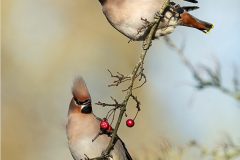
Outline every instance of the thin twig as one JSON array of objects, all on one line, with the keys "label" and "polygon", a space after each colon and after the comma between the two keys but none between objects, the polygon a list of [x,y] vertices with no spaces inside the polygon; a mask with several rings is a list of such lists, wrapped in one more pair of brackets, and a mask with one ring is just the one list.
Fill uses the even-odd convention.
[{"label": "thin twig", "polygon": [[[176,51],[180,57],[184,65],[189,69],[197,83],[196,88],[200,90],[210,87],[216,88],[225,94],[230,96],[237,100],[238,101],[240,101],[239,79],[238,78],[239,74],[236,73],[238,72],[236,68],[235,66],[233,81],[233,84],[234,90],[231,90],[227,88],[222,84],[221,77],[221,67],[218,61],[216,59],[216,67],[215,69],[211,69],[210,67],[203,65],[199,66],[198,68],[193,65],[187,58],[184,53],[184,47],[180,48],[179,48],[172,42],[170,38],[166,36],[167,37],[164,37],[167,44],[168,45]],[[198,71],[199,69],[205,72],[208,78],[208,79],[203,78],[203,77]]]},{"label": "thin twig", "polygon": [[110,74],[112,78],[116,78],[116,80],[114,80],[112,84],[108,85],[110,87],[114,86],[118,86],[120,84],[124,82],[132,80],[131,79],[131,77],[130,76],[126,76],[118,72],[117,73],[115,76],[108,68],[108,71]]},{"label": "thin twig", "polygon": [[141,104],[139,100],[138,100],[136,96],[132,95],[131,96],[136,103],[136,107],[139,112],[141,110],[140,106]]},{"label": "thin twig", "polygon": [[[167,6],[169,2],[169,0],[165,0],[165,1],[161,9],[158,14],[157,13],[154,19],[155,19],[151,26],[150,25],[150,29],[149,33],[146,38],[143,42],[143,51],[140,55],[139,61],[136,63],[130,76],[126,76],[118,72],[115,76],[110,70],[108,70],[112,78],[116,78],[116,80],[110,85],[108,86],[117,86],[122,83],[128,81],[130,81],[129,86],[126,90],[126,94],[124,99],[122,103],[117,103],[119,102],[115,101],[115,104],[108,104],[100,102],[96,103],[99,105],[102,105],[103,107],[108,106],[112,106],[117,107],[117,105],[120,109],[120,110],[116,124],[110,141],[106,149],[102,154],[101,156],[95,158],[89,159],[92,160],[103,160],[110,156],[110,153],[118,139],[117,133],[123,117],[126,113],[125,112],[130,98],[132,97],[135,101],[137,104],[137,108],[139,112],[140,108],[140,103],[137,98],[137,97],[133,95],[133,90],[140,87],[144,84],[146,83],[146,77],[144,73],[143,74],[144,66],[143,68],[145,58],[148,51],[151,46],[152,42],[153,39],[160,22],[162,19],[162,14],[164,10]],[[138,77],[140,82],[143,78],[145,80],[144,81],[140,86],[136,87],[134,87],[135,82]]]}]

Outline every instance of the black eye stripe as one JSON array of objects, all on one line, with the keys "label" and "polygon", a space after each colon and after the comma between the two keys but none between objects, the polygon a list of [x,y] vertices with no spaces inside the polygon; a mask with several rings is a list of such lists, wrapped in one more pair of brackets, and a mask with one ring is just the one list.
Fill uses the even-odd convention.
[{"label": "black eye stripe", "polygon": [[88,99],[82,102],[75,98],[74,99],[75,103],[81,107],[81,112],[87,114],[88,114],[92,113],[92,110],[91,99]]},{"label": "black eye stripe", "polygon": [[75,100],[76,104],[81,105],[90,105],[91,107],[91,101],[92,100],[88,99],[82,102],[75,98],[74,97],[74,102]]}]

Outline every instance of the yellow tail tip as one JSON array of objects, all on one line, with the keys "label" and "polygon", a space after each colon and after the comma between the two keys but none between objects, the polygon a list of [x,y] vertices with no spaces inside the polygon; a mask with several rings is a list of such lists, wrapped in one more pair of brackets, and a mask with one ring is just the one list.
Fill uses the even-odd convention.
[{"label": "yellow tail tip", "polygon": [[205,32],[205,34],[206,34],[210,33],[215,26],[213,24],[210,29]]}]

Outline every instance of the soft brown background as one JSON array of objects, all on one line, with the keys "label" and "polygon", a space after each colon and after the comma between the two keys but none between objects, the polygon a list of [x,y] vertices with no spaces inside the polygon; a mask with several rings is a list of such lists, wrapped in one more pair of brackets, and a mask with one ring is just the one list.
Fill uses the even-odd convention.
[{"label": "soft brown background", "polygon": [[[119,71],[126,74],[130,72],[138,58],[138,54],[141,50],[140,43],[127,43],[128,39],[121,35],[109,25],[102,13],[98,0],[5,0],[2,6],[2,18],[3,22],[2,31],[2,126],[2,160],[9,160],[48,160],[63,160],[72,159],[68,149],[65,131],[66,117],[71,94],[71,87],[73,79],[78,75],[83,75],[92,94],[94,102],[100,101],[110,102],[110,96],[122,99],[121,88],[108,88],[107,84],[111,82],[107,69],[114,71]],[[188,106],[191,95],[190,91],[191,87],[179,84],[186,81],[185,77],[191,80],[191,76],[175,54],[165,46],[163,40],[155,41],[146,61],[146,73],[148,77],[148,83],[136,93],[142,103],[143,108],[136,121],[136,126],[130,130],[123,123],[119,134],[126,143],[131,153],[142,155],[149,151],[154,153],[158,152],[158,146],[163,138],[167,138],[174,144],[184,144],[192,139],[196,139],[206,146],[215,144],[223,135],[228,134],[239,142],[240,129],[236,122],[239,122],[239,109],[235,101],[218,92],[210,90],[206,94],[202,94],[193,107]],[[212,3],[205,0],[201,2],[203,10],[195,13],[201,17],[218,24],[215,30],[208,37],[195,30],[183,28],[178,29],[171,37],[179,44],[184,38],[189,40],[186,46],[190,58],[195,62],[208,58],[210,52],[219,52],[219,58],[227,61],[227,66],[231,66],[231,59],[226,58],[219,48],[219,36],[225,32],[218,28],[224,28],[231,33],[233,44],[226,42],[222,44],[223,49],[233,48],[233,59],[239,60],[239,47],[234,43],[239,40],[233,30],[227,30],[227,21],[223,23],[224,16],[222,12],[226,5],[222,2],[220,6],[211,8]],[[231,11],[231,7],[239,5],[237,1],[232,4],[228,3],[229,14],[233,16],[234,25],[239,26],[239,21],[236,17],[237,9]],[[127,112],[130,117],[136,115],[134,105],[130,105]],[[99,116],[103,116],[106,110],[96,107],[95,111]],[[201,49],[204,54],[199,53]]]}]

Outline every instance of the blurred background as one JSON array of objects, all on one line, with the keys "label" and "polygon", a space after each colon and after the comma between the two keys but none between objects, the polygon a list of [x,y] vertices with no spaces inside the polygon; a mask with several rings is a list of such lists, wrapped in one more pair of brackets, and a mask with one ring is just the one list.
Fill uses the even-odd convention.
[{"label": "blurred background", "polygon": [[[127,74],[131,72],[141,51],[141,43],[136,42],[128,43],[128,39],[112,28],[103,15],[98,1],[78,0],[2,0],[2,64],[1,68],[2,78],[2,110],[1,115],[2,125],[1,129],[2,139],[2,159],[34,160],[72,160],[71,154],[68,149],[65,129],[68,107],[71,97],[71,88],[74,77],[81,75],[85,78],[94,102],[100,101],[111,102],[110,95],[122,101],[124,94],[120,91],[125,87],[111,88],[106,86],[112,82],[107,69]],[[159,153],[162,148],[181,148],[171,154],[182,154],[182,147],[194,140],[203,148],[207,150],[214,150],[221,144],[231,141],[236,145],[240,145],[240,102],[233,98],[224,94],[218,90],[209,88],[198,92],[194,87],[194,79],[188,69],[184,66],[176,52],[167,46],[161,37],[153,43],[145,62],[145,72],[148,80],[147,84],[135,93],[138,97],[142,104],[142,110],[137,117],[135,127],[128,129],[123,122],[119,131],[120,135],[133,155],[139,159],[157,159]],[[182,27],[178,27],[170,37],[178,47],[185,41],[185,53],[193,64],[203,63],[212,66],[214,63],[212,56],[219,60],[222,70],[223,84],[232,89],[233,65],[240,67],[240,28],[239,9],[240,1],[236,0],[227,1],[221,0],[215,1],[199,0],[200,9],[191,13],[199,18],[214,23],[216,27],[207,35],[193,29]],[[186,154],[182,159],[203,159],[199,153],[191,150],[191,154]],[[96,105],[93,110],[99,117],[103,117],[107,111]],[[127,111],[129,118],[135,117],[136,109],[134,105],[129,105]]]}]

